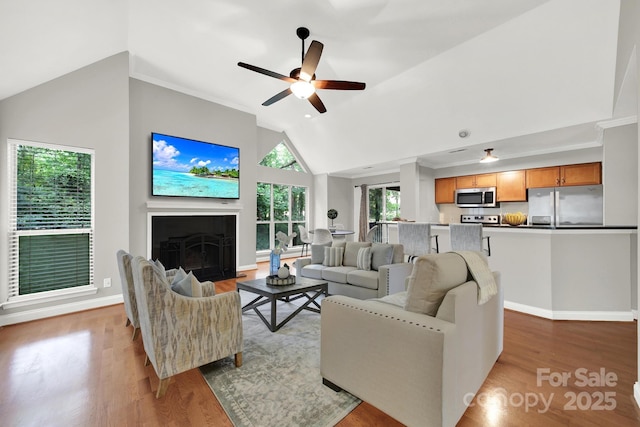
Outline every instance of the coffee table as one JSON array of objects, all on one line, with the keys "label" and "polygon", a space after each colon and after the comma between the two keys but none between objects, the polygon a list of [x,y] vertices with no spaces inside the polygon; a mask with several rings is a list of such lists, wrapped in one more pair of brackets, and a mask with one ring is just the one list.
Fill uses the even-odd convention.
[{"label": "coffee table", "polygon": [[[238,292],[242,290],[259,295],[259,296],[247,304],[242,309],[243,312],[253,309],[272,332],[277,331],[300,312],[304,309],[318,313],[320,313],[320,306],[315,300],[322,294],[328,295],[327,282],[308,278],[296,277],[296,283],[292,285],[279,286],[271,285],[267,285],[265,278],[243,281],[238,281],[236,284]],[[307,297],[307,301],[284,320],[278,324],[276,314],[276,304],[278,300],[289,302],[303,297]],[[270,303],[271,307],[270,320],[269,322],[258,309],[258,307]],[[316,307],[309,307],[310,303]]]}]

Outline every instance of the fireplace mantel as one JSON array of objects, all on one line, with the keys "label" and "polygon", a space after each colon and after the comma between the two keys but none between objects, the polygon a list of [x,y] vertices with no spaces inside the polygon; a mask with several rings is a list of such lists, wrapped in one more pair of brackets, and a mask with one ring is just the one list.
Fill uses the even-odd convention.
[{"label": "fireplace mantel", "polygon": [[152,200],[146,202],[146,206],[149,211],[161,210],[166,211],[184,212],[185,211],[202,211],[213,212],[217,211],[232,212],[239,212],[243,210],[243,205],[235,201],[223,202],[215,201],[217,202],[208,201],[201,203],[180,199],[180,201]]}]

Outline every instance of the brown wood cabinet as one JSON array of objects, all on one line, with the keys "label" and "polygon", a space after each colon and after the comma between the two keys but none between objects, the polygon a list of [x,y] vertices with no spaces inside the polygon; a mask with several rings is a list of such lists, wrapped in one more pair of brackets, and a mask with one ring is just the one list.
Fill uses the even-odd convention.
[{"label": "brown wood cabinet", "polygon": [[455,199],[456,179],[454,176],[449,178],[443,178],[435,179],[435,204],[448,203],[454,203]]},{"label": "brown wood cabinet", "polygon": [[497,177],[496,192],[497,192],[496,201],[501,202],[512,202],[527,201],[526,181],[526,175],[524,170],[518,170],[514,171],[510,171],[497,173]]},{"label": "brown wood cabinet", "polygon": [[460,189],[465,188],[490,187],[496,187],[496,173],[490,173],[488,174],[472,175],[456,177],[456,188]]},{"label": "brown wood cabinet", "polygon": [[602,184],[601,162],[592,163],[571,165],[566,165],[561,167],[561,180],[560,185],[564,186],[581,185],[587,185]]},{"label": "brown wood cabinet", "polygon": [[526,170],[526,188],[535,188],[559,186],[591,185],[596,184],[601,184],[601,162],[589,163],[530,169]]}]

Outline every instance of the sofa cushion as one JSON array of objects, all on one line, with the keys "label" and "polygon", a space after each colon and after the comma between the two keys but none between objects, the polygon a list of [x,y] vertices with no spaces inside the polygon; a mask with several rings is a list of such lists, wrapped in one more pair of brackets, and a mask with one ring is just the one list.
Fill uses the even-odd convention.
[{"label": "sofa cushion", "polygon": [[444,297],[449,290],[467,281],[468,273],[466,263],[462,257],[454,253],[442,253],[421,256],[416,259],[413,269],[408,281],[407,298],[404,308],[409,311],[435,316]]},{"label": "sofa cushion", "polygon": [[367,271],[358,269],[352,271],[347,274],[347,282],[351,285],[372,289],[378,289],[379,283],[379,272],[371,270]]},{"label": "sofa cushion", "polygon": [[323,265],[330,267],[337,267],[342,265],[343,256],[344,252],[344,248],[340,247],[324,247],[324,256]]},{"label": "sofa cushion", "polygon": [[367,271],[371,270],[371,250],[370,246],[365,248],[360,248],[358,252],[357,261],[357,267],[359,270],[363,270]]},{"label": "sofa cushion", "polygon": [[393,260],[394,250],[394,245],[389,244],[374,243],[371,248],[371,268],[377,271],[380,266],[387,265],[391,264]]},{"label": "sofa cushion", "polygon": [[320,280],[322,280],[322,272],[326,267],[321,264],[310,264],[303,267],[302,270],[301,275],[304,277]]},{"label": "sofa cushion", "polygon": [[322,264],[324,260],[324,248],[330,246],[331,244],[329,241],[328,243],[322,244],[312,244],[311,247],[311,263],[314,264]]},{"label": "sofa cushion", "polygon": [[365,247],[370,247],[372,243],[368,242],[346,242],[344,256],[343,264],[341,265],[348,266],[357,267],[357,262],[358,252],[360,248]]},{"label": "sofa cushion", "polygon": [[342,266],[338,267],[326,267],[322,272],[322,279],[325,280],[337,283],[348,283],[347,278],[349,272],[356,270],[356,267],[348,266]]}]

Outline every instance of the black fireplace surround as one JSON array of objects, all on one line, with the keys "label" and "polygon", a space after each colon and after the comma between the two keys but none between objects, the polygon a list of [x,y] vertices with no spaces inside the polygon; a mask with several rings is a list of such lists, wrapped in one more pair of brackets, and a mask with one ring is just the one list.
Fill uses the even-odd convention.
[{"label": "black fireplace surround", "polygon": [[186,272],[191,271],[199,281],[212,281],[236,278],[236,215],[203,215],[165,216],[157,215],[151,217],[151,237],[152,259],[159,259],[166,269],[182,267]]}]

